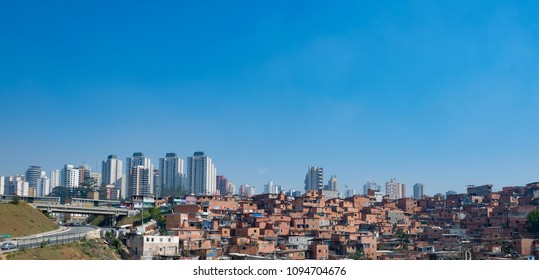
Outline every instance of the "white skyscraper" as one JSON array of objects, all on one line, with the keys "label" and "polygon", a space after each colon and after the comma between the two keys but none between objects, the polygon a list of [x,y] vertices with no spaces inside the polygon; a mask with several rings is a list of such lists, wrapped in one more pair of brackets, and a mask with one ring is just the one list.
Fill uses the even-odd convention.
[{"label": "white skyscraper", "polygon": [[29,186],[28,182],[25,181],[24,176],[20,175],[17,175],[13,177],[6,177],[7,179],[5,182],[5,187],[4,191],[6,195],[28,196]]},{"label": "white skyscraper", "polygon": [[[120,197],[123,198],[127,198],[127,192],[128,194],[127,187],[127,177],[125,173],[122,173],[121,179],[119,180],[120,182],[118,185],[119,185],[120,191]],[[115,188],[117,188],[117,184],[116,186],[115,184]]]},{"label": "white skyscraper", "polygon": [[256,194],[256,190],[255,186],[251,186],[245,191],[247,191],[247,195],[255,196],[254,195]]},{"label": "white skyscraper", "polygon": [[183,189],[184,165],[184,161],[180,158],[174,153],[167,153],[165,157],[160,159],[159,178],[160,176],[160,187],[164,192],[164,194],[170,194],[179,189]]},{"label": "white skyscraper", "polygon": [[207,156],[202,152],[195,152],[192,157],[188,157],[187,166],[187,172],[188,190],[195,194],[199,194],[212,195],[216,193],[216,169],[213,163],[211,158]]},{"label": "white skyscraper", "polygon": [[345,186],[346,192],[345,196],[348,197],[353,197],[355,194],[355,189],[353,188],[348,187],[350,186]]},{"label": "white skyscraper", "polygon": [[61,186],[71,188],[75,188],[79,187],[80,177],[79,169],[73,167],[75,166],[67,164],[66,164],[62,170],[61,173],[61,183],[60,181]]},{"label": "white skyscraper", "polygon": [[61,174],[60,170],[55,170],[50,172],[50,184],[51,190],[58,186],[61,186]]},{"label": "white skyscraper", "polygon": [[141,195],[148,196],[153,195],[153,186],[151,182],[153,181],[153,173],[151,169],[139,165],[135,165],[130,170],[130,174],[128,178],[128,192],[129,196],[137,195]]},{"label": "white skyscraper", "polygon": [[255,186],[250,186],[252,185],[244,184],[246,185],[241,185],[240,188],[239,195],[242,196],[253,196],[256,194],[256,190]]},{"label": "white skyscraper", "polygon": [[122,173],[122,160],[119,160],[116,155],[109,155],[106,160],[102,162],[101,184],[108,185],[114,185],[114,188],[119,189],[121,197],[126,197],[125,180]]},{"label": "white skyscraper", "polygon": [[391,199],[398,199],[403,198],[405,194],[405,190],[403,184],[397,182],[395,178],[392,178],[389,183],[388,181],[386,184],[386,195],[388,195],[390,200]]},{"label": "white skyscraper", "polygon": [[25,174],[25,179],[28,183],[29,185],[29,187],[36,188],[37,186],[37,180],[43,176],[42,173],[43,172],[40,166],[30,166],[27,170]]},{"label": "white skyscraper", "polygon": [[37,180],[36,191],[36,196],[44,196],[48,195],[51,191],[50,186],[50,181],[46,176],[42,178],[40,178]]},{"label": "white skyscraper", "polygon": [[323,174],[323,168],[320,167],[310,166],[306,175],[305,182],[305,189],[306,191],[311,190],[320,190],[324,189]]},{"label": "white skyscraper", "polygon": [[4,194],[5,188],[5,183],[6,177],[4,176],[0,176],[0,195],[4,195],[5,193]]},{"label": "white skyscraper", "polygon": [[337,175],[332,175],[329,180],[327,185],[325,189],[327,190],[334,191],[338,191],[338,180],[336,176]]},{"label": "white skyscraper", "polygon": [[131,158],[127,158],[126,162],[127,184],[127,197],[130,197],[134,195],[143,195],[147,196],[151,195],[155,195],[153,178],[154,178],[154,167],[151,163],[150,159],[144,156],[144,154],[140,152],[135,152]]},{"label": "white skyscraper", "polygon": [[235,184],[231,181],[229,181],[229,190],[228,192],[233,195],[236,194],[236,188]]},{"label": "white skyscraper", "polygon": [[249,185],[245,184],[241,184],[243,185],[240,185],[239,190],[239,195],[242,196],[246,196],[248,192],[247,189],[248,187],[249,189]]},{"label": "white skyscraper", "polygon": [[264,193],[275,194],[277,194],[279,186],[275,185],[273,181],[269,181],[264,187]]},{"label": "white skyscraper", "polygon": [[154,196],[156,197],[160,197],[162,196],[161,191],[160,185],[159,185],[161,180],[160,179],[160,172],[158,169],[154,169],[153,172],[153,184]]}]

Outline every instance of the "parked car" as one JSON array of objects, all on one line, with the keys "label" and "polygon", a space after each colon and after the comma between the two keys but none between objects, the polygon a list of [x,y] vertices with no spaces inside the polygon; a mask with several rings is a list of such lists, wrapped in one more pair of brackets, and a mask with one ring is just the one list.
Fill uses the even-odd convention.
[{"label": "parked car", "polygon": [[17,248],[17,244],[13,242],[7,241],[9,242],[4,242],[1,246],[0,244],[0,249],[3,250],[8,250],[15,249]]}]

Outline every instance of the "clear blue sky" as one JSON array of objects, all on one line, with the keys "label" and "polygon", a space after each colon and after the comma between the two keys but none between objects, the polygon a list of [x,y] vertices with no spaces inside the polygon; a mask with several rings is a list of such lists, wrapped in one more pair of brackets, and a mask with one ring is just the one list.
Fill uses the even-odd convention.
[{"label": "clear blue sky", "polygon": [[0,93],[2,138],[0,148],[0,175],[11,175],[24,172],[29,165],[41,165],[48,171],[61,168],[64,163],[97,165],[111,153],[123,159],[135,152],[142,151],[155,163],[168,152],[175,152],[185,158],[200,149],[212,157],[220,174],[224,174],[238,185],[246,183],[257,186],[258,192],[269,179],[288,188],[301,189],[308,165],[324,166],[326,180],[335,172],[342,187],[345,183],[361,191],[363,183],[372,179],[382,185],[393,176],[410,187],[417,182],[424,182],[427,194],[452,190],[463,191],[466,184],[492,183],[498,189],[506,185],[519,185],[539,180],[539,3],[535,1],[384,1],[309,1],[305,2],[283,1],[174,1],[149,4],[145,1],[2,1],[0,5]]}]

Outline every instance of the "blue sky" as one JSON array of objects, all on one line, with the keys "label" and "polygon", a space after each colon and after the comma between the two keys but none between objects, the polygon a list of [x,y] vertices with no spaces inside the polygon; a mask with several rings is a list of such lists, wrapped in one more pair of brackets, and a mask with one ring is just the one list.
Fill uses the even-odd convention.
[{"label": "blue sky", "polygon": [[423,182],[428,195],[449,190],[464,191],[466,184],[492,183],[497,188],[539,180],[539,124],[537,114],[539,106],[539,4],[533,1],[445,1],[375,1],[315,1],[291,3],[287,1],[252,1],[238,2],[208,1],[166,1],[150,6],[145,2],[72,1],[52,2],[0,2],[0,103],[2,107],[1,175],[22,174],[29,165],[41,165],[47,170],[60,169],[64,163],[97,165],[111,153],[124,159],[137,151],[144,152],[155,163],[168,152],[175,152],[184,158],[201,149],[213,158],[219,172],[236,183],[256,185],[258,190],[270,179],[287,188],[301,189],[308,165],[324,166],[326,181],[330,174],[337,174],[342,190],[345,183],[359,191],[367,180],[374,180],[382,185],[393,176],[410,187],[417,182]]}]

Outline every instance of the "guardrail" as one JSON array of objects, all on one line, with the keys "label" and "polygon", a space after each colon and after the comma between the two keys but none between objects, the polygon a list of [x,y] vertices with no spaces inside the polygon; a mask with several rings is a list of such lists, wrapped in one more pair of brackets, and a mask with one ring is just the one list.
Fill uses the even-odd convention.
[{"label": "guardrail", "polygon": [[87,233],[77,233],[75,234],[64,234],[52,236],[38,237],[19,239],[13,239],[16,243],[17,241],[18,249],[28,249],[40,247],[44,247],[50,245],[58,245],[78,242],[86,238]]}]

